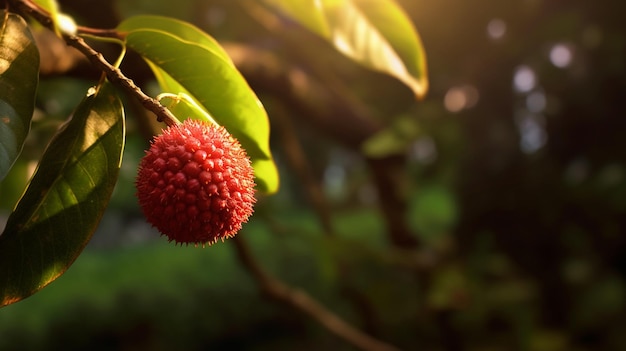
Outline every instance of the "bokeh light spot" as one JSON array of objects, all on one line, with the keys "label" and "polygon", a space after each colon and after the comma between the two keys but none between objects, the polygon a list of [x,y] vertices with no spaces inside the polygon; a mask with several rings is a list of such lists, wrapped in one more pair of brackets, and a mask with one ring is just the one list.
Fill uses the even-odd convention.
[{"label": "bokeh light spot", "polygon": [[531,154],[542,148],[547,142],[548,136],[543,124],[542,115],[523,114],[517,118],[517,123],[520,135],[520,148],[524,153]]},{"label": "bokeh light spot", "polygon": [[462,86],[456,86],[449,89],[446,94],[444,98],[444,105],[447,110],[453,113],[460,112],[461,110],[470,108],[476,105],[479,99],[479,93],[477,89],[473,86],[469,85],[464,85]]},{"label": "bokeh light spot", "polygon": [[550,51],[550,60],[554,66],[561,68],[565,68],[571,65],[573,57],[573,53],[571,49],[567,45],[563,44],[555,44]]},{"label": "bokeh light spot", "polygon": [[536,85],[536,76],[534,71],[530,67],[523,65],[518,67],[515,71],[513,80],[514,88],[517,92],[524,93],[531,91]]},{"label": "bokeh light spot", "polygon": [[497,40],[501,39],[506,33],[506,24],[503,20],[498,18],[493,18],[495,19],[490,20],[487,26],[487,34],[490,39]]}]

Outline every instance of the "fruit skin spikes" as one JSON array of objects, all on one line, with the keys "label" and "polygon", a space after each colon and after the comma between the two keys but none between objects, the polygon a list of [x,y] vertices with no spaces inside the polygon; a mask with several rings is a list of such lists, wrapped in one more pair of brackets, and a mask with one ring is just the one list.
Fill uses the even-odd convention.
[{"label": "fruit skin spikes", "polygon": [[147,220],[171,241],[182,244],[211,245],[219,239],[223,240],[234,236],[253,213],[253,206],[256,201],[254,194],[254,174],[248,156],[237,140],[228,133],[225,128],[195,120],[187,119],[181,124],[171,126],[164,130],[162,134],[154,138],[149,149],[140,162],[136,182],[137,195],[140,206]]}]

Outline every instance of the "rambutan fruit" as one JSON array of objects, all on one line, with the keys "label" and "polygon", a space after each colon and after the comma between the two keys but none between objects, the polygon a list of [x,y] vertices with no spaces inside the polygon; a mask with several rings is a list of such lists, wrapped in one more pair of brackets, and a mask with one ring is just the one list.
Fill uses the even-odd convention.
[{"label": "rambutan fruit", "polygon": [[254,196],[254,175],[249,158],[239,142],[223,127],[187,118],[182,124],[170,126],[160,135],[155,137],[145,155],[140,161],[136,183],[137,195],[140,206],[147,220],[171,241],[182,244],[209,245],[233,236],[239,231],[252,214],[256,200]]}]

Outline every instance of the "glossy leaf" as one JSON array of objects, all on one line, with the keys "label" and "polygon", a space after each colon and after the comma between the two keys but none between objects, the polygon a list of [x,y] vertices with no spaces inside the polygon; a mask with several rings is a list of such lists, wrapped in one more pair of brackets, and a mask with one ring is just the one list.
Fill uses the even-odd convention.
[{"label": "glossy leaf", "polygon": [[271,6],[298,22],[306,28],[320,35],[332,43],[336,49],[357,62],[375,70],[394,76],[408,86],[419,99],[427,93],[428,84],[424,51],[421,41],[415,28],[405,12],[392,0],[303,0],[299,1],[287,0],[264,0]]},{"label": "glossy leaf", "polygon": [[[163,91],[175,94],[184,93],[190,96],[220,124],[239,140],[251,158],[259,190],[266,193],[274,193],[278,188],[278,173],[269,148],[269,122],[265,109],[226,53],[213,38],[187,23],[172,19],[155,16],[137,16],[124,21],[117,29],[125,34],[127,47],[137,52],[148,61]],[[200,119],[205,118],[203,113],[198,113],[180,104],[174,112],[181,121],[188,117]]]},{"label": "glossy leaf", "polygon": [[74,113],[72,118],[57,133],[47,148],[27,189],[9,218],[5,229],[0,238],[0,306],[18,301],[34,293],[54,280],[68,269],[81,252],[93,234],[108,203],[118,177],[124,142],[124,119],[122,105],[116,94],[108,85],[104,85],[98,92],[85,98]]},{"label": "glossy leaf", "polygon": [[118,26],[118,30],[122,32],[128,32],[140,29],[152,29],[159,30],[172,35],[186,42],[204,47],[223,59],[224,61],[232,63],[227,53],[214,38],[208,35],[197,27],[189,23],[168,17],[154,16],[136,16],[128,19]]},{"label": "glossy leaf", "polygon": [[20,16],[2,11],[0,15],[2,20],[0,36],[0,181],[4,178],[22,150],[23,144],[28,133],[34,108],[35,95],[38,83],[39,53],[26,23]]},{"label": "glossy leaf", "polygon": [[326,38],[331,36],[331,33],[328,21],[325,14],[323,1],[307,0],[303,1],[275,0],[264,0],[264,2],[271,6],[279,9],[282,13],[291,18],[316,34]]}]

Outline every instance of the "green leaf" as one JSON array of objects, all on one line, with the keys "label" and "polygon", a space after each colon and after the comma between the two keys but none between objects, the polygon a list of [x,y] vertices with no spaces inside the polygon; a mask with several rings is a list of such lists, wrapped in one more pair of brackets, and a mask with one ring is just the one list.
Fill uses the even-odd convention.
[{"label": "green leaf", "polygon": [[[154,16],[138,16],[127,19],[116,29],[125,34],[127,47],[139,53],[150,65],[163,91],[174,94],[183,93],[188,95],[220,124],[239,140],[251,158],[259,191],[269,193],[277,191],[279,183],[277,170],[273,161],[269,145],[269,121],[265,110],[257,97],[221,46],[213,38],[190,24],[169,18]],[[173,112],[181,121],[187,118],[205,119],[204,115],[179,103]]]},{"label": "green leaf", "polygon": [[303,1],[283,0],[264,0],[264,2],[272,7],[279,9],[282,13],[291,18],[313,32],[322,37],[327,38],[331,37],[331,31],[325,14],[323,1],[307,0]]},{"label": "green leaf", "polygon": [[0,47],[0,181],[4,178],[21,152],[26,137],[29,131],[34,108],[35,95],[38,83],[39,53],[26,23],[20,16],[2,11],[0,14],[1,18]]},{"label": "green leaf", "polygon": [[0,238],[0,306],[16,302],[38,291],[65,272],[78,256],[92,236],[108,203],[119,174],[125,131],[122,104],[112,89],[106,84],[83,100],[71,118],[55,136],[47,148],[25,193],[9,218],[5,229]]},{"label": "green leaf", "polygon": [[216,55],[220,57],[225,61],[232,63],[229,56],[216,40],[195,26],[187,22],[182,21],[167,17],[155,16],[136,16],[126,20],[118,26],[117,30],[127,34],[138,29],[154,29],[168,33],[180,39],[189,43],[198,45],[210,50]]},{"label": "green leaf", "polygon": [[306,28],[330,41],[338,51],[367,67],[394,76],[408,86],[418,98],[424,97],[428,89],[426,62],[422,42],[413,24],[404,11],[392,0],[304,0],[300,1],[286,0],[265,0],[266,3],[298,22]]}]

